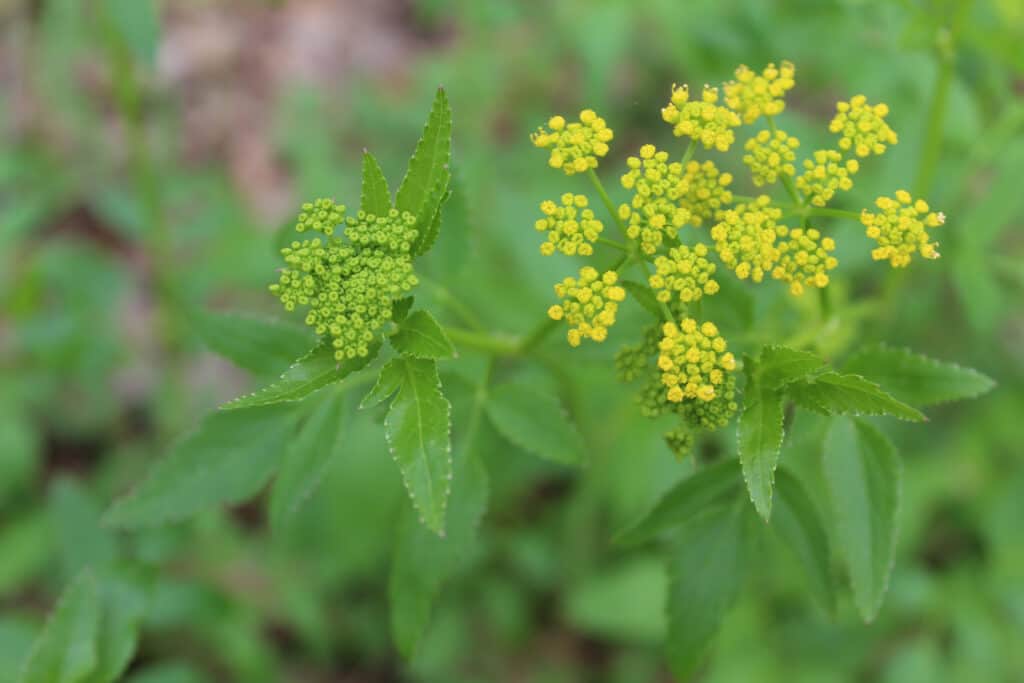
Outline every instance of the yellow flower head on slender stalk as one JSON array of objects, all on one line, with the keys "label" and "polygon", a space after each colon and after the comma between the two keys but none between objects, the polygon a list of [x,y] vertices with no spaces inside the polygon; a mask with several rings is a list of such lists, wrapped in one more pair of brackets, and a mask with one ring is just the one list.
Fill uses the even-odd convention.
[{"label": "yellow flower head on slender stalk", "polygon": [[[392,319],[392,302],[417,284],[410,252],[417,233],[415,216],[392,209],[385,217],[361,212],[355,217],[344,217],[345,207],[327,199],[320,199],[315,202],[304,204],[295,227],[297,232],[314,231],[324,236],[291,243],[281,251],[285,264],[278,281],[269,288],[289,311],[301,306],[307,309],[305,322],[320,335],[331,335],[337,361],[367,355],[369,345],[387,320]],[[336,228],[343,224],[346,241],[335,235]]]},{"label": "yellow flower head on slender stalk", "polygon": [[718,104],[719,96],[718,89],[704,85],[700,100],[691,100],[688,86],[673,86],[670,102],[662,110],[662,118],[673,127],[673,132],[676,137],[689,137],[702,143],[706,149],[716,149],[723,152],[728,150],[736,138],[732,129],[741,125],[740,117],[729,108]]},{"label": "yellow flower head on slender stalk", "polygon": [[567,336],[570,346],[579,346],[583,339],[591,339],[597,342],[603,342],[607,337],[608,330],[615,322],[618,305],[625,297],[625,290],[616,284],[618,276],[614,271],[607,271],[602,275],[593,267],[585,266],[580,270],[579,278],[568,277],[554,286],[555,292],[562,302],[549,308],[548,315],[553,320],[565,319],[570,326]]},{"label": "yellow flower head on slender stalk", "polygon": [[759,74],[742,64],[735,72],[736,80],[724,85],[725,102],[732,109],[740,114],[745,124],[750,124],[756,121],[762,114],[772,116],[780,114],[785,108],[784,96],[786,92],[794,87],[795,66],[790,62],[785,60],[778,68],[774,63],[770,64]]},{"label": "yellow flower head on slender stalk", "polygon": [[647,254],[654,254],[665,238],[675,238],[678,231],[690,218],[690,212],[679,204],[681,196],[680,188],[683,170],[681,163],[668,163],[668,153],[656,149],[654,145],[647,144],[641,148],[639,157],[628,157],[627,162],[629,170],[621,179],[622,186],[634,193],[630,204],[624,204],[619,207],[619,217],[627,223],[627,237],[639,242],[641,250]]},{"label": "yellow flower head on slender stalk", "polygon": [[596,219],[593,211],[589,208],[586,196],[567,193],[560,198],[560,205],[551,200],[544,201],[539,205],[544,216],[535,222],[536,230],[547,233],[547,240],[540,247],[541,254],[552,255],[556,250],[570,256],[576,255],[589,256],[593,253],[592,244],[597,241],[603,229],[602,223]]},{"label": "yellow flower head on slender stalk", "polygon": [[790,177],[795,176],[795,151],[799,146],[799,140],[780,130],[773,131],[763,130],[744,144],[747,152],[743,157],[743,162],[751,169],[753,183],[758,187],[776,182],[781,174]]},{"label": "yellow flower head on slender stalk", "polygon": [[725,211],[720,221],[711,229],[711,236],[715,241],[715,249],[724,265],[733,270],[738,278],[761,282],[767,273],[771,273],[781,254],[776,241],[788,233],[787,227],[776,224],[782,215],[782,210],[771,205],[769,196],[761,195],[753,202],[738,205],[735,209]]},{"label": "yellow flower head on slender stalk", "polygon": [[928,230],[942,225],[946,219],[943,213],[931,212],[927,203],[922,199],[914,200],[906,190],[898,190],[893,198],[879,197],[875,204],[881,211],[876,214],[863,209],[860,220],[866,227],[866,235],[880,245],[871,251],[874,260],[888,260],[893,268],[906,267],[914,254],[930,259],[938,259],[937,243],[932,242]]},{"label": "yellow flower head on slender stalk", "polygon": [[728,188],[734,178],[729,172],[720,172],[713,161],[707,160],[702,163],[694,160],[687,163],[680,185],[680,205],[690,211],[690,223],[698,227],[706,220],[717,220],[724,208],[733,202],[733,193]]},{"label": "yellow flower head on slender stalk", "polygon": [[884,120],[890,110],[886,104],[868,105],[865,95],[855,95],[849,102],[841,101],[836,104],[837,113],[830,123],[829,130],[840,135],[839,146],[842,150],[852,150],[858,157],[865,157],[871,154],[879,155],[885,152],[887,145],[895,145],[898,141],[898,136]]},{"label": "yellow flower head on slender stalk", "polygon": [[805,291],[805,287],[823,288],[829,284],[828,272],[838,265],[837,259],[831,255],[836,245],[832,238],[822,236],[819,230],[812,228],[793,228],[777,243],[780,254],[779,262],[772,271],[772,278],[789,283],[791,294],[799,296]]},{"label": "yellow flower head on slender stalk", "polygon": [[859,162],[855,159],[844,159],[842,153],[836,150],[818,150],[813,153],[813,159],[805,159],[803,163],[805,170],[796,180],[796,187],[808,197],[811,204],[823,208],[833,197],[838,190],[849,191],[853,186],[852,176],[859,171]]},{"label": "yellow flower head on slender stalk", "polygon": [[581,111],[578,122],[567,122],[563,116],[553,116],[548,122],[548,128],[541,127],[531,135],[531,140],[536,147],[550,149],[549,164],[552,168],[561,169],[567,176],[585,172],[598,166],[598,159],[605,156],[609,150],[608,144],[614,137],[612,129],[608,128],[604,119],[598,116],[593,110],[587,109]]},{"label": "yellow flower head on slender stalk", "polygon": [[726,382],[727,374],[735,369],[736,361],[732,354],[728,352],[726,343],[713,323],[705,322],[699,326],[694,318],[686,318],[677,325],[672,322],[665,323],[662,329],[663,337],[659,345],[658,367],[661,372],[661,380],[666,390],[666,397],[670,402],[677,403],[687,400],[712,401]]},{"label": "yellow flower head on slender stalk", "polygon": [[676,299],[684,303],[696,302],[705,295],[713,295],[719,291],[719,283],[712,278],[717,266],[707,259],[709,251],[705,244],[697,244],[692,247],[684,245],[670,249],[668,256],[658,256],[654,263],[656,272],[649,277],[649,284],[657,293],[657,299],[664,304]]}]

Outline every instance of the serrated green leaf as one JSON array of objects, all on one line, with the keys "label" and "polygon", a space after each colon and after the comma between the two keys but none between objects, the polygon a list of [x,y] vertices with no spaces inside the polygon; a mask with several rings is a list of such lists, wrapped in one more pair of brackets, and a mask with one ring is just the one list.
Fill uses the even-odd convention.
[{"label": "serrated green leaf", "polygon": [[294,403],[217,412],[205,418],[196,432],[182,441],[165,457],[154,465],[145,480],[132,492],[114,503],[105,515],[105,522],[119,527],[136,527],[160,524],[184,519],[201,510],[219,505],[238,503],[255,494],[273,474],[284,455],[286,443],[293,433],[296,417]]},{"label": "serrated green leaf", "polygon": [[805,570],[808,589],[829,615],[835,611],[835,590],[830,567],[830,554],[827,534],[819,512],[798,479],[781,467],[776,473],[776,499],[771,526],[778,536],[791,550]]},{"label": "serrated green leaf", "polygon": [[847,361],[845,369],[877,383],[897,399],[918,405],[929,405],[977,397],[991,390],[996,385],[993,380],[980,372],[951,363],[937,361],[909,350],[877,345],[860,350]]},{"label": "serrated green leaf", "polygon": [[343,444],[339,437],[342,430],[346,401],[345,394],[338,392],[322,401],[312,412],[288,447],[279,472],[272,488],[269,505],[269,517],[272,530],[279,533],[285,530],[290,521],[319,485],[335,457],[340,454]]},{"label": "serrated green leaf", "polygon": [[89,572],[83,572],[66,589],[48,619],[43,631],[37,638],[21,673],[20,683],[79,683],[95,669],[97,664],[97,643],[100,621],[100,603],[95,579]]},{"label": "serrated green leaf", "polygon": [[651,288],[638,282],[623,280],[621,284],[628,294],[642,306],[646,310],[660,320],[663,316],[662,310]]},{"label": "serrated green leaf", "polygon": [[687,680],[704,658],[725,614],[736,598],[744,577],[747,537],[744,504],[731,503],[714,506],[686,523],[680,531],[669,558],[668,632],[666,642],[666,654],[673,672],[680,680]]},{"label": "serrated green leaf", "polygon": [[416,358],[439,359],[453,358],[456,354],[455,349],[442,328],[428,312],[421,310],[411,313],[399,326],[399,330],[389,337],[389,341],[396,350],[403,355]]},{"label": "serrated green leaf", "polygon": [[392,208],[392,201],[386,178],[379,164],[373,155],[367,151],[364,151],[362,169],[361,210],[366,213],[385,217]]},{"label": "serrated green leaf", "polygon": [[447,96],[443,88],[439,88],[422,135],[417,145],[397,194],[396,205],[400,211],[408,211],[420,219],[426,215],[428,222],[432,220],[447,187],[447,180],[443,184],[443,188],[440,194],[436,193],[436,189],[449,174],[448,167],[450,160],[452,118]]},{"label": "serrated green leaf", "polygon": [[583,440],[558,399],[522,382],[510,382],[494,387],[489,393],[485,408],[491,422],[499,433],[510,442],[541,457],[562,464],[579,464],[583,459]]},{"label": "serrated green leaf", "polygon": [[858,375],[829,371],[804,380],[799,380],[787,385],[787,395],[801,407],[826,415],[887,415],[910,421],[922,421],[926,419],[918,410],[894,398],[874,383]]},{"label": "serrated green leaf", "polygon": [[443,534],[445,525],[445,514],[452,476],[452,464],[450,442],[450,404],[443,396],[435,360],[401,358],[392,361],[401,377],[401,385],[385,419],[385,433],[392,454],[399,466],[406,487],[424,525],[437,534]]},{"label": "serrated green leaf", "polygon": [[835,519],[838,547],[849,574],[857,608],[865,621],[873,621],[882,603],[894,561],[898,510],[900,497],[902,468],[893,446],[884,436],[869,424],[844,418],[836,418],[829,431],[823,456],[823,471],[827,485],[832,515]]},{"label": "serrated green leaf", "polygon": [[404,371],[399,359],[393,359],[385,364],[381,369],[374,387],[365,395],[360,404],[360,409],[365,409],[377,405],[393,395],[401,386],[404,376]]},{"label": "serrated green leaf", "polygon": [[783,397],[779,390],[765,388],[757,378],[748,383],[744,396],[744,409],[738,421],[738,452],[748,492],[757,512],[767,521],[771,514],[775,470],[778,464],[783,436]]},{"label": "serrated green leaf", "polygon": [[263,375],[279,373],[316,344],[316,338],[308,328],[284,321],[235,313],[222,313],[195,311],[189,317],[192,326],[202,341],[212,350],[242,368]]},{"label": "serrated green leaf", "polygon": [[380,342],[375,341],[369,347],[367,356],[348,359],[338,362],[334,356],[334,350],[329,341],[322,341],[317,347],[296,361],[281,376],[277,381],[251,394],[233,400],[221,406],[221,410],[232,410],[256,407],[302,400],[311,394],[328,385],[341,381],[351,374],[367,366],[376,356],[380,348]]},{"label": "serrated green leaf", "polygon": [[414,296],[406,296],[393,302],[392,307],[392,320],[396,323],[401,323],[407,316],[414,302]]},{"label": "serrated green leaf", "polygon": [[732,459],[719,462],[702,469],[676,485],[663,496],[653,508],[634,524],[616,535],[615,542],[624,545],[645,542],[667,530],[675,528],[711,506],[736,497],[742,486],[740,463]]},{"label": "serrated green leaf", "polygon": [[413,655],[428,625],[432,607],[444,583],[464,561],[475,539],[478,526],[486,507],[488,495],[488,481],[486,469],[475,454],[467,451],[457,456],[454,468],[454,486],[447,516],[445,536],[436,535],[417,522],[411,510],[407,507],[398,526],[389,582],[389,593],[392,631],[399,650],[407,659]]},{"label": "serrated green leaf", "polygon": [[761,351],[757,367],[761,383],[768,389],[777,389],[791,382],[805,378],[811,373],[824,367],[825,363],[823,359],[811,353],[782,346],[765,346]]},{"label": "serrated green leaf", "polygon": [[451,195],[448,186],[451,180],[450,174],[446,171],[438,180],[427,199],[422,214],[417,220],[416,227],[418,234],[412,248],[412,255],[417,256],[423,255],[431,249],[439,236],[441,222],[444,208]]}]

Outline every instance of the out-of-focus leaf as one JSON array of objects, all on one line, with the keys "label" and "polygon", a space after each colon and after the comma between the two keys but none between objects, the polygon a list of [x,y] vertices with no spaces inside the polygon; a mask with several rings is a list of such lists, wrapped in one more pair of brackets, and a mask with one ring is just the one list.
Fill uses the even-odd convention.
[{"label": "out-of-focus leaf", "polygon": [[583,458],[583,440],[558,400],[535,387],[521,382],[511,382],[494,387],[489,393],[486,410],[490,420],[500,434],[514,444],[546,459],[563,464],[579,464]]},{"label": "out-of-focus leaf", "polygon": [[209,348],[244,369],[264,375],[279,373],[316,345],[316,338],[307,327],[284,321],[241,314],[198,311],[190,316],[193,327],[200,338]]},{"label": "out-of-focus leaf", "polygon": [[49,506],[50,515],[62,561],[65,577],[70,579],[86,568],[100,569],[110,566],[117,557],[116,539],[110,530],[100,526],[101,506],[76,480],[69,478],[60,478],[51,486]]},{"label": "out-of-focus leaf", "polygon": [[95,670],[98,662],[97,647],[101,613],[99,597],[95,580],[90,573],[85,572],[75,579],[64,592],[35,642],[21,674],[20,683],[80,683]]},{"label": "out-of-focus leaf", "polygon": [[49,557],[51,546],[47,519],[42,513],[31,512],[21,517],[14,519],[6,518],[0,528],[0,558],[4,558],[0,565],[0,596],[4,596],[21,588],[38,573],[42,571]]},{"label": "out-of-focus leaf", "polygon": [[137,580],[111,572],[105,572],[99,581],[99,590],[102,607],[102,612],[97,642],[97,664],[94,670],[82,683],[113,683],[118,680],[130,663],[137,647],[139,626],[146,607],[146,596],[142,587]]},{"label": "out-of-focus leaf", "polygon": [[420,310],[414,312],[401,322],[398,330],[388,338],[393,347],[403,355],[415,358],[438,359],[452,358],[456,355],[455,350],[444,331],[434,318],[426,311]]},{"label": "out-of-focus leaf", "polygon": [[996,385],[993,380],[980,372],[951,363],[941,362],[913,352],[908,349],[893,348],[882,344],[861,349],[848,360],[843,369],[861,375],[883,387],[899,400],[918,405],[929,405],[977,397],[991,390]]},{"label": "out-of-focus leaf", "polygon": [[772,528],[795,555],[806,572],[808,589],[823,608],[830,614],[835,610],[835,590],[830,567],[830,555],[828,539],[823,522],[818,511],[797,478],[781,467],[776,473],[776,502],[772,519]]},{"label": "out-of-focus leaf", "polygon": [[858,375],[830,371],[791,383],[787,388],[787,394],[801,407],[826,415],[887,415],[910,421],[922,421],[927,418],[914,408],[895,399],[876,384]]},{"label": "out-of-focus leaf", "polygon": [[628,280],[624,280],[620,283],[626,290],[630,297],[637,301],[640,305],[658,319],[662,319],[663,315],[661,308],[651,288],[640,283]]},{"label": "out-of-focus leaf", "polygon": [[285,453],[285,445],[294,430],[296,412],[292,403],[218,412],[205,418],[198,430],[175,446],[169,454],[155,464],[144,481],[132,492],[114,503],[104,517],[107,523],[123,527],[150,526],[184,519],[202,510],[219,505],[238,503],[255,494],[274,473]]},{"label": "out-of-focus leaf", "polygon": [[838,547],[849,574],[857,608],[865,621],[873,621],[882,603],[894,561],[897,516],[900,498],[902,468],[894,447],[879,431],[866,423],[845,418],[836,418],[829,431],[823,455],[823,471],[828,487],[832,515],[836,523]]},{"label": "out-of-focus leaf", "polygon": [[664,565],[661,561],[648,557],[642,557],[585,578],[582,582],[570,589],[565,604],[566,616],[570,624],[586,633],[613,640],[645,644],[660,642],[666,631],[666,617],[664,607],[667,597],[667,583]]}]

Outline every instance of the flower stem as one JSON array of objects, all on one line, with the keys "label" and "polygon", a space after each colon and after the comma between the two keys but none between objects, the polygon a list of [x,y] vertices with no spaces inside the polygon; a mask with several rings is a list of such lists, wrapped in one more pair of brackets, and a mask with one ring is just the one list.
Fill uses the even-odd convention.
[{"label": "flower stem", "polygon": [[606,245],[626,253],[630,253],[630,248],[625,244],[614,240],[606,239],[608,238],[599,237],[597,241],[598,243]]},{"label": "flower stem", "polygon": [[[802,205],[807,201],[801,197],[794,186],[790,177],[782,172],[779,176],[783,185],[795,204]],[[770,115],[765,115],[766,120],[773,135],[778,132],[774,117]]]},{"label": "flower stem", "polygon": [[485,333],[450,327],[446,327],[445,331],[448,336],[456,345],[500,356],[515,356],[521,352],[521,344]]},{"label": "flower stem", "polygon": [[593,169],[588,169],[587,173],[590,180],[609,214],[619,229],[623,237],[628,239],[626,227],[615,208],[612,201],[599,178]]},{"label": "flower stem", "polygon": [[691,160],[696,150],[697,141],[695,139],[691,139],[686,150],[682,159],[681,164],[684,170],[689,161]]}]

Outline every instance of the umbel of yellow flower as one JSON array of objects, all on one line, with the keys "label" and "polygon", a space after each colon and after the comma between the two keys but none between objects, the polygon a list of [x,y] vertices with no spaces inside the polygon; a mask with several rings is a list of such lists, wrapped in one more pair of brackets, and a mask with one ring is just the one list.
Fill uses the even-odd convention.
[{"label": "umbel of yellow flower", "polygon": [[606,155],[609,150],[608,144],[613,138],[613,132],[607,125],[604,119],[600,117],[591,109],[584,109],[580,114],[579,121],[567,123],[563,116],[553,116],[548,122],[548,129],[540,128],[530,136],[535,147],[551,149],[549,164],[552,168],[560,169],[567,175],[582,173],[598,166],[598,158]]},{"label": "umbel of yellow flower", "polygon": [[618,305],[625,297],[625,290],[617,284],[617,273],[609,270],[602,275],[593,267],[585,266],[580,270],[579,278],[568,277],[554,286],[556,295],[563,300],[561,304],[551,306],[548,311],[549,317],[554,320],[565,320],[571,325],[566,337],[572,347],[580,346],[582,339],[591,339],[602,343],[607,337],[608,328],[614,324]]},{"label": "umbel of yellow flower", "polygon": [[630,170],[621,178],[621,185],[634,193],[630,205],[623,204],[619,208],[619,218],[628,221],[626,233],[629,238],[639,241],[641,250],[647,254],[653,254],[662,243],[664,238],[675,238],[678,231],[690,218],[690,212],[679,205],[683,169],[680,163],[668,163],[668,153],[656,150],[655,146],[648,144],[641,148],[639,157],[629,157],[626,162]]},{"label": "umbel of yellow flower", "polygon": [[662,374],[662,383],[667,389],[666,398],[675,404],[686,399],[696,399],[707,403],[716,397],[717,391],[726,381],[727,373],[735,369],[736,363],[732,353],[727,352],[727,344],[713,323],[705,322],[700,325],[692,318],[685,318],[678,326],[672,322],[665,323],[662,329],[663,338],[659,344],[658,366]]},{"label": "umbel of yellow flower", "polygon": [[897,134],[888,126],[884,119],[890,110],[886,104],[868,105],[864,95],[856,95],[848,102],[837,102],[837,113],[830,123],[829,130],[840,135],[839,147],[844,150],[853,150],[857,156],[865,157],[871,154],[879,155],[885,152],[887,145],[897,144],[898,139]]},{"label": "umbel of yellow flower", "polygon": [[805,172],[796,181],[797,188],[809,198],[810,203],[816,206],[823,207],[829,202],[838,190],[849,191],[853,186],[852,176],[859,170],[859,162],[855,159],[843,160],[843,156],[838,150],[818,150],[813,153],[813,159],[804,159]]},{"label": "umbel of yellow flower", "polygon": [[592,210],[588,208],[587,196],[566,193],[561,196],[561,207],[549,199],[541,203],[540,208],[544,216],[535,222],[535,227],[538,231],[547,232],[547,240],[539,247],[542,254],[551,255],[557,250],[569,256],[575,255],[590,256],[593,252],[592,243],[596,242],[603,229],[602,223],[596,219]]},{"label": "umbel of yellow flower", "polygon": [[834,269],[838,264],[837,259],[829,253],[835,250],[835,241],[829,237],[823,237],[816,228],[795,228],[788,231],[787,238],[778,243],[780,258],[772,273],[772,278],[789,283],[791,293],[798,296],[802,294],[805,286],[823,288],[829,284],[828,271]]},{"label": "umbel of yellow flower", "polygon": [[866,227],[866,235],[880,245],[871,251],[874,260],[889,260],[891,267],[907,267],[915,253],[929,259],[939,258],[937,243],[932,242],[927,230],[944,224],[945,218],[943,213],[931,212],[925,200],[913,200],[910,194],[904,190],[898,190],[893,198],[879,197],[875,202],[881,213],[873,213],[864,208],[861,215],[861,221]]},{"label": "umbel of yellow flower", "polygon": [[713,295],[719,291],[719,283],[712,278],[717,267],[706,258],[708,254],[707,246],[699,243],[692,247],[684,245],[670,249],[668,256],[658,256],[654,263],[656,272],[649,277],[649,284],[657,293],[657,299],[665,304],[675,298],[684,303],[689,303],[701,299],[703,295]]},{"label": "umbel of yellow flower", "polygon": [[735,139],[733,129],[741,124],[739,116],[729,108],[717,104],[719,97],[718,89],[708,86],[703,87],[701,101],[691,101],[688,86],[673,86],[671,100],[662,110],[662,118],[673,127],[673,132],[676,137],[689,137],[702,143],[706,149],[714,148],[722,152],[727,151]]},{"label": "umbel of yellow flower", "polygon": [[799,140],[780,130],[773,131],[763,130],[746,142],[745,147],[748,153],[743,156],[743,162],[750,168],[754,184],[759,187],[769,183],[775,183],[780,175],[795,176],[795,151],[799,146]]},{"label": "umbel of yellow flower", "polygon": [[695,161],[688,162],[679,187],[681,195],[681,206],[689,211],[691,215],[689,221],[695,226],[700,227],[705,220],[717,219],[722,209],[733,202],[733,194],[728,188],[734,178],[727,172],[719,172],[713,161],[707,160],[702,163]]},{"label": "umbel of yellow flower", "polygon": [[741,204],[723,213],[722,220],[711,229],[711,236],[715,241],[715,247],[721,261],[741,279],[749,278],[760,283],[766,273],[771,273],[781,254],[776,244],[778,238],[787,234],[787,228],[776,224],[783,212],[770,204],[770,198],[766,195],[761,195],[753,202]]},{"label": "umbel of yellow flower", "polygon": [[[281,251],[286,265],[281,271],[280,280],[269,288],[290,312],[298,306],[309,308],[304,321],[320,335],[331,335],[336,360],[368,355],[368,346],[385,322],[391,319],[393,301],[418,283],[412,269],[411,246],[417,235],[414,215],[392,209],[385,217],[361,212],[355,217],[344,218],[345,207],[325,198],[303,205],[296,227],[297,232],[314,231],[324,236],[291,243]],[[346,224],[344,231],[347,243],[333,234],[342,221]]]},{"label": "umbel of yellow flower", "polygon": [[778,115],[784,110],[785,104],[783,98],[786,92],[794,87],[795,66],[790,62],[785,60],[778,68],[772,62],[759,74],[742,64],[735,72],[736,80],[725,84],[723,88],[727,105],[741,115],[744,123],[749,124],[757,120],[762,114],[770,116]]}]

